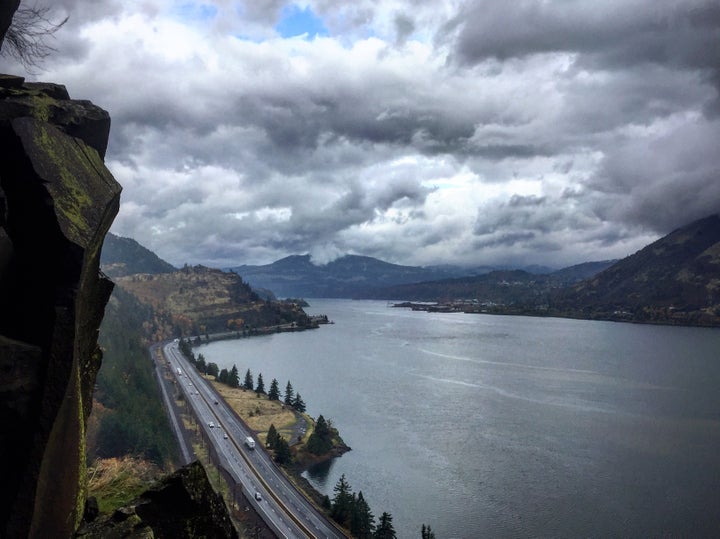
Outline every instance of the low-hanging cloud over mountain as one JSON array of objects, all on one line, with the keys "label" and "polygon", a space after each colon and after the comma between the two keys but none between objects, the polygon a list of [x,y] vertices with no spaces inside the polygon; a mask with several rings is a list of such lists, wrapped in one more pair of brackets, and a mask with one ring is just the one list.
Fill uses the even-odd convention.
[{"label": "low-hanging cloud over mountain", "polygon": [[[197,263],[219,266],[267,263],[289,254],[311,252],[324,260],[348,251],[405,264],[459,263],[476,264],[507,263],[561,265],[626,256],[675,227],[720,210],[720,16],[717,3],[709,0],[515,1],[492,0],[424,2],[409,0],[341,2],[113,0],[86,2],[60,0],[52,3],[53,18],[70,18],[49,43],[58,50],[27,78],[65,83],[74,98],[90,99],[110,112],[113,124],[106,163],[123,187],[121,209],[112,230],[133,238],[174,264]],[[17,74],[24,70],[5,57],[0,69]]]}]

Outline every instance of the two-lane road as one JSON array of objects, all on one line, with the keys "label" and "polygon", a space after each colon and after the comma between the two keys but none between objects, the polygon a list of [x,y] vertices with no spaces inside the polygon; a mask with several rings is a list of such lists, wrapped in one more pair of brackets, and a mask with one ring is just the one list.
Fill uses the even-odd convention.
[{"label": "two-lane road", "polygon": [[341,538],[346,537],[300,493],[279,469],[261,445],[256,442],[254,450],[245,445],[246,437],[254,435],[214,389],[182,355],[177,342],[170,342],[163,347],[163,351],[179,386],[184,391],[185,397],[214,447],[221,466],[228,471],[236,482],[241,484],[248,498],[269,526],[281,537],[303,538],[307,537],[328,538]]}]

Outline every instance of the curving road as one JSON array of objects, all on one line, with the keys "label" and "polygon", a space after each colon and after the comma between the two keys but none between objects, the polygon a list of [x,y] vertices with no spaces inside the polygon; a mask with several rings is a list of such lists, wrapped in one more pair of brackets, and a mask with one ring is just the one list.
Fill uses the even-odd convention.
[{"label": "curving road", "polygon": [[[302,495],[277,467],[260,443],[256,443],[254,449],[248,448],[243,441],[253,434],[214,389],[183,356],[179,349],[178,342],[169,342],[162,347],[163,353],[178,384],[201,426],[214,447],[219,460],[218,464],[227,470],[236,482],[241,484],[244,492],[257,511],[279,537],[296,538],[347,538]],[[182,435],[177,427],[176,432],[183,447]],[[169,411],[173,416],[172,407],[168,406]],[[158,356],[152,354],[156,362]]]}]

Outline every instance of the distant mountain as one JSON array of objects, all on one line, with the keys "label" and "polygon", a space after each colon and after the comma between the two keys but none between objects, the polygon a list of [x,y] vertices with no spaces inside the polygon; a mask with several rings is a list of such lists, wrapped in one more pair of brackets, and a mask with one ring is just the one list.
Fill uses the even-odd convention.
[{"label": "distant mountain", "polygon": [[715,214],[678,229],[610,267],[594,277],[562,291],[553,301],[553,308],[583,317],[600,317],[697,325],[720,325],[720,214]]},{"label": "distant mountain", "polygon": [[356,297],[370,288],[477,274],[489,271],[494,268],[482,267],[469,269],[452,266],[421,267],[397,265],[366,256],[346,255],[324,265],[314,264],[309,255],[292,255],[267,265],[246,265],[229,268],[239,274],[254,287],[272,290],[278,297],[336,297],[349,298]]},{"label": "distant mountain", "polygon": [[101,253],[100,267],[106,275],[113,278],[136,274],[157,274],[174,272],[178,269],[161,259],[154,253],[130,238],[120,237],[108,232],[105,238]]},{"label": "distant mountain", "polygon": [[365,297],[441,303],[433,306],[407,304],[415,309],[430,310],[455,310],[486,313],[540,315],[653,323],[720,327],[720,214],[715,214],[678,229],[630,256],[617,262],[609,261],[582,264],[544,275],[534,275],[523,271],[507,272],[496,271],[480,276],[399,286],[375,290]]},{"label": "distant mountain", "polygon": [[547,303],[547,299],[552,291],[575,283],[596,274],[612,265],[614,261],[602,261],[585,263],[545,274],[537,274],[524,270],[495,270],[481,275],[398,285],[390,287],[379,287],[367,290],[360,297],[367,299],[387,299],[432,302],[445,302],[459,300],[476,300],[482,303],[522,306],[524,307]]},{"label": "distant mountain", "polygon": [[587,262],[575,265],[555,271],[546,272],[552,274],[556,282],[567,285],[575,283],[592,277],[615,264],[619,260],[607,260],[603,261]]}]

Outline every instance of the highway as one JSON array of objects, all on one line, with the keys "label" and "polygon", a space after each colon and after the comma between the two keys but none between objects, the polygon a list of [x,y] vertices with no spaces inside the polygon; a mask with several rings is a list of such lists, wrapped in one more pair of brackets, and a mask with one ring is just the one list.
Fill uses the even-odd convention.
[{"label": "highway", "polygon": [[[263,447],[213,388],[181,354],[177,341],[163,345],[163,352],[178,385],[182,390],[201,427],[214,447],[219,460],[218,464],[228,471],[236,482],[240,484],[247,498],[268,525],[279,537],[296,538],[342,538],[346,537],[299,492],[277,467]],[[253,436],[256,442],[254,450],[244,443],[247,436]]]}]

